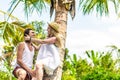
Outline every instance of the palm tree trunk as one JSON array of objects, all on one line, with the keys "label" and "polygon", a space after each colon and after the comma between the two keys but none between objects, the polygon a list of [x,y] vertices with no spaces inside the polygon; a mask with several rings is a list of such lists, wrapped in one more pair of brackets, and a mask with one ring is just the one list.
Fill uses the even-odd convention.
[{"label": "palm tree trunk", "polygon": [[[55,9],[55,22],[59,23],[60,25],[60,31],[61,39],[60,39],[62,43],[62,46],[58,46],[60,53],[61,64],[60,65],[56,70],[57,71],[55,71],[53,76],[47,77],[48,78],[50,79],[48,80],[61,80],[62,74],[62,70],[64,58],[65,52],[65,45],[66,37],[67,23],[67,18],[68,12],[65,8],[65,6],[62,2],[62,0],[58,0],[57,2],[56,0]],[[47,80],[46,78],[45,80]]]}]

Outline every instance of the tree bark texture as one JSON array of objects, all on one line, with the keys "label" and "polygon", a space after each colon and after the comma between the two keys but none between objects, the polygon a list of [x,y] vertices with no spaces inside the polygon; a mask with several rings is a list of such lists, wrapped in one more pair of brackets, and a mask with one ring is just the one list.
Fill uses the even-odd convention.
[{"label": "tree bark texture", "polygon": [[59,34],[61,35],[60,40],[62,44],[62,46],[58,46],[60,52],[59,56],[60,55],[61,62],[60,66],[56,69],[53,76],[49,76],[44,78],[44,80],[61,80],[62,74],[63,60],[64,62],[65,49],[66,35],[67,25],[67,21],[68,17],[66,16],[68,16],[68,12],[65,7],[65,4],[62,3],[62,0],[56,0],[55,5],[54,3],[55,15],[55,22],[57,22],[58,23],[60,28],[59,27],[60,33]]}]

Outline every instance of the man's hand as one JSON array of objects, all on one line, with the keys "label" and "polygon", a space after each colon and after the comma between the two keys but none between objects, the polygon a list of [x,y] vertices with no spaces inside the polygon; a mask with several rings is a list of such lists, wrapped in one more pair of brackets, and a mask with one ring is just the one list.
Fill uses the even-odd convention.
[{"label": "man's hand", "polygon": [[35,70],[31,70],[30,73],[32,77],[36,77],[36,73]]}]

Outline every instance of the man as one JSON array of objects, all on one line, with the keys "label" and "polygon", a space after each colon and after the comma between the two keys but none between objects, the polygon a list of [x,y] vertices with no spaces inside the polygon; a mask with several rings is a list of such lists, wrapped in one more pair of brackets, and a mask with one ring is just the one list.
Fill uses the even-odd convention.
[{"label": "man", "polygon": [[[32,70],[33,62],[34,51],[34,47],[32,45],[31,40],[26,40],[28,41],[21,42],[19,43],[17,51],[17,62],[14,70],[13,73],[16,78],[18,78],[18,80],[32,80],[32,77],[35,77],[36,73],[35,75],[35,71]],[[24,38],[27,34],[28,35],[32,38],[35,37],[35,32],[31,29],[26,29],[24,32]]]}]

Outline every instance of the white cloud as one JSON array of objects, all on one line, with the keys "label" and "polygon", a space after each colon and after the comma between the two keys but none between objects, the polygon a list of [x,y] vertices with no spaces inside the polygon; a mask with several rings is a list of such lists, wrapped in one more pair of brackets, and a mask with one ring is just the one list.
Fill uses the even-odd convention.
[{"label": "white cloud", "polygon": [[[116,33],[114,33],[114,30],[113,30],[114,29],[116,29],[114,28],[112,30],[106,31],[108,32],[103,31],[91,30],[77,30],[73,31],[70,33],[68,33],[67,39],[66,43],[67,41],[67,45],[66,45],[67,47],[70,51],[70,53],[77,53],[77,54],[85,57],[85,55],[83,53],[84,51],[89,50],[98,50],[98,51],[103,49],[108,45],[115,45],[120,43],[120,38],[117,37],[116,39]],[[119,34],[120,36],[120,33]]]},{"label": "white cloud", "polygon": [[114,27],[116,26],[112,27],[111,27],[108,29],[109,31],[110,32],[117,35],[120,35],[120,26]]}]

